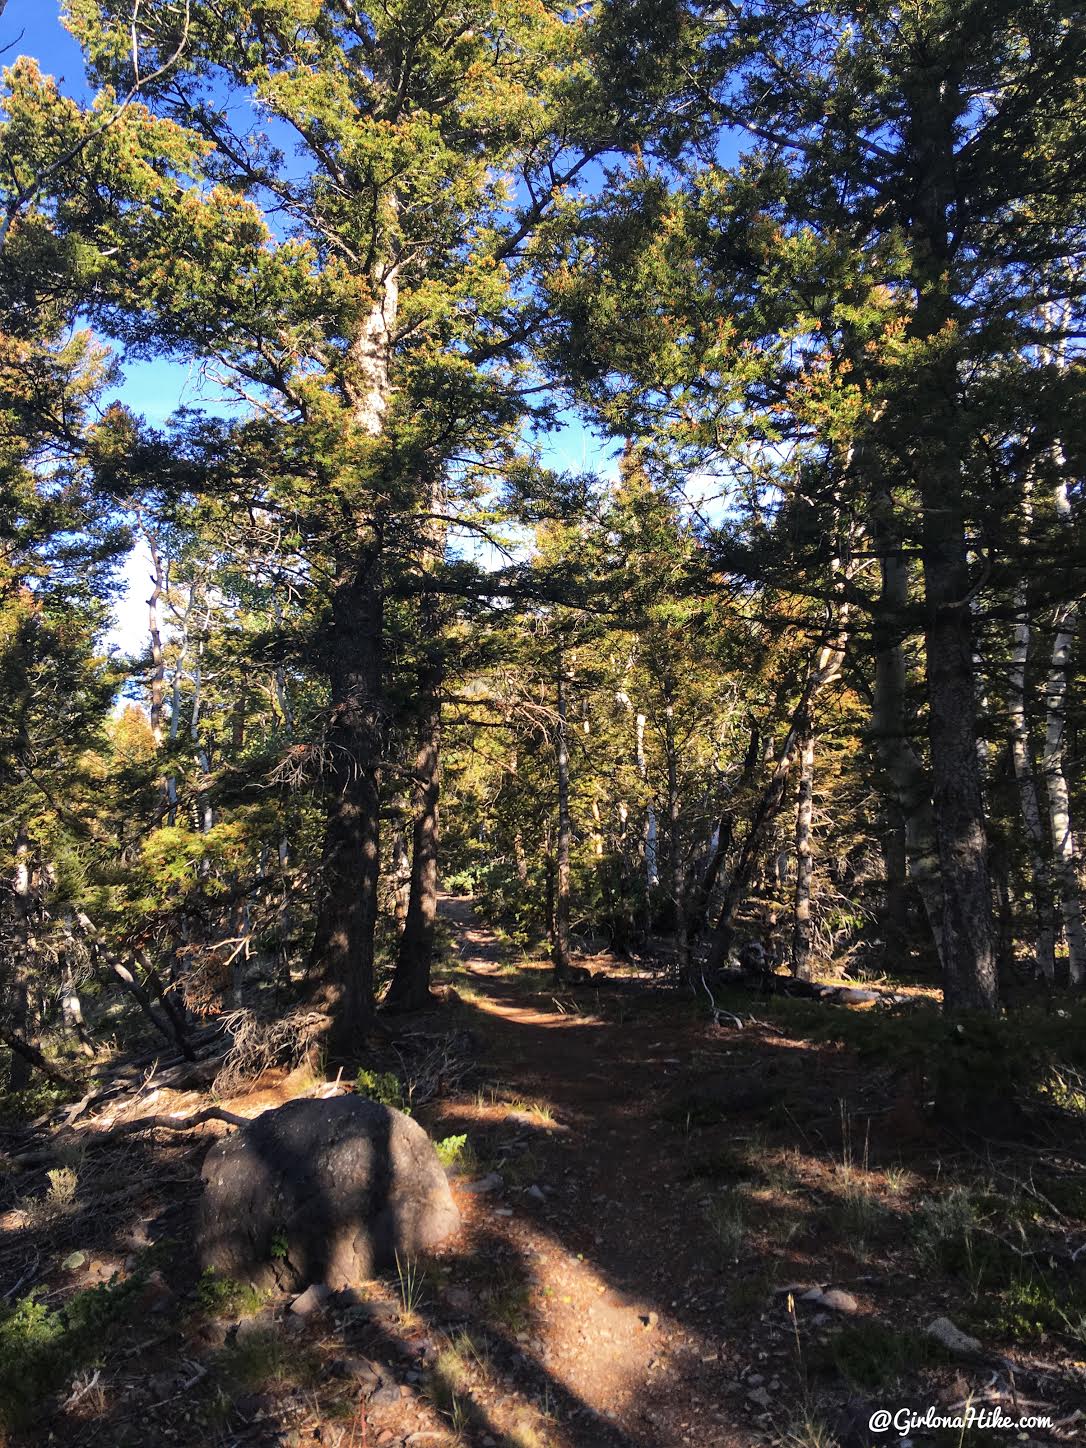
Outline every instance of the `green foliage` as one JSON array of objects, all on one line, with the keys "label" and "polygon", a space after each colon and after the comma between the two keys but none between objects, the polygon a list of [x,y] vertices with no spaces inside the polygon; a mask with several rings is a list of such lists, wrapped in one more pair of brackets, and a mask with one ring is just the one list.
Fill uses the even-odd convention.
[{"label": "green foliage", "polygon": [[472,1155],[471,1149],[468,1144],[468,1138],[466,1134],[460,1134],[447,1137],[434,1143],[439,1160],[444,1167],[463,1166]]},{"label": "green foliage", "polygon": [[33,1085],[18,1091],[0,1091],[0,1124],[16,1126],[32,1120],[73,1099],[78,1089],[38,1079]]},{"label": "green foliage", "polygon": [[[265,1294],[249,1284],[245,1284],[219,1273],[213,1268],[208,1268],[203,1271],[196,1285],[196,1304],[197,1310],[210,1316],[246,1316],[259,1311],[265,1302]],[[272,1253],[274,1258],[276,1239],[273,1238]]]},{"label": "green foliage", "polygon": [[76,1370],[100,1360],[118,1333],[127,1326],[142,1279],[137,1274],[120,1283],[102,1284],[73,1294],[58,1306],[48,1306],[35,1290],[0,1310],[0,1425],[12,1427],[28,1423],[51,1394],[65,1388]]},{"label": "green foliage", "polygon": [[1086,1343],[1086,1288],[1055,1273],[1025,1269],[1019,1262],[1015,1277],[1003,1286],[993,1285],[977,1304],[973,1319],[983,1329],[1009,1343],[1023,1343],[1033,1341],[1053,1333],[1066,1336],[1079,1345]]},{"label": "green foliage", "polygon": [[914,1244],[921,1262],[931,1269],[958,1274],[971,1273],[976,1269],[980,1215],[975,1197],[969,1189],[959,1186],[952,1186],[945,1191],[922,1202],[915,1220]]},{"label": "green foliage", "polygon": [[411,1109],[400,1080],[393,1072],[376,1072],[362,1067],[357,1074],[355,1082],[355,1090],[358,1095],[398,1110],[407,1115],[411,1115]]}]

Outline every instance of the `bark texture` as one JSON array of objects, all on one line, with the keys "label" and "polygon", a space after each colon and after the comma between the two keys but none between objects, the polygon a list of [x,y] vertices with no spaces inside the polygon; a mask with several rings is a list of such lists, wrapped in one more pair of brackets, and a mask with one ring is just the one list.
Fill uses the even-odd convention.
[{"label": "bark texture", "polygon": [[813,729],[808,725],[800,741],[798,750],[799,766],[795,841],[796,855],[796,874],[792,960],[792,972],[800,980],[810,979],[812,926],[811,915],[812,849],[811,843],[813,804],[815,744]]}]

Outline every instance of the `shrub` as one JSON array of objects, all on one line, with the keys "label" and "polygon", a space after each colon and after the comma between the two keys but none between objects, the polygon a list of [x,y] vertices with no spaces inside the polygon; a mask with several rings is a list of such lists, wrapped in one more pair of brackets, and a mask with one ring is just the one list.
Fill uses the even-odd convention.
[{"label": "shrub", "polygon": [[47,1396],[65,1387],[75,1371],[99,1359],[111,1336],[126,1322],[143,1277],[134,1276],[121,1283],[102,1284],[75,1294],[55,1309],[40,1301],[36,1288],[0,1313],[0,1424],[15,1428],[30,1421]]},{"label": "shrub", "polygon": [[411,1115],[411,1108],[406,1099],[403,1087],[398,1077],[392,1072],[375,1072],[364,1068],[359,1070],[355,1083],[355,1090],[358,1095],[401,1111],[407,1115]]},{"label": "shrub", "polygon": [[463,1164],[470,1151],[466,1134],[448,1136],[434,1145],[441,1165],[447,1168]]},{"label": "shrub", "polygon": [[[208,1268],[202,1274],[196,1286],[196,1302],[198,1310],[213,1316],[237,1316],[251,1314],[260,1310],[265,1296],[256,1288],[219,1274],[214,1268]],[[272,1239],[272,1255],[276,1256],[276,1239]]]}]

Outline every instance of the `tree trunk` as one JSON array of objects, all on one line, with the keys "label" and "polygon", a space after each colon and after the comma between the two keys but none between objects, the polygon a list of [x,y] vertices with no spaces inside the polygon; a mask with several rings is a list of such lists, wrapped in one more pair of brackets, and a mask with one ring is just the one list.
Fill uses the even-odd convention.
[{"label": "tree trunk", "polygon": [[686,877],[680,829],[680,804],[678,774],[678,745],[675,732],[673,695],[675,682],[669,678],[665,683],[665,749],[667,768],[668,808],[668,842],[676,968],[684,975],[689,967],[689,950],[686,901]]},{"label": "tree trunk", "polygon": [[[277,919],[277,978],[284,989],[289,990],[291,983],[291,968],[290,947],[294,929],[293,913],[291,906],[291,843],[289,835],[284,832],[279,838],[277,845],[280,885]],[[288,743],[293,743],[295,731],[295,720],[286,671],[280,663],[274,671],[274,690],[282,728]],[[277,591],[273,596],[274,614],[277,628],[282,629],[284,620],[281,603]]]},{"label": "tree trunk", "polygon": [[[35,1068],[50,1080],[59,1085],[71,1087],[75,1084],[72,1078],[48,1060],[36,1046],[22,1037],[14,1030],[0,1022],[0,1040],[8,1047],[12,1057],[11,1090],[21,1090],[28,1083]],[[22,1084],[16,1085],[15,1062],[21,1067],[18,1074]]]},{"label": "tree trunk", "polygon": [[1045,855],[1045,830],[1037,791],[1030,737],[1026,690],[1031,634],[1027,593],[1024,583],[1018,587],[1015,598],[1016,622],[1008,672],[1007,701],[1011,754],[1025,833],[1035,920],[1034,958],[1040,971],[1050,983],[1055,978],[1055,927],[1051,873]]},{"label": "tree trunk", "polygon": [[1076,987],[1086,982],[1086,938],[1072,824],[1070,793],[1065,767],[1066,699],[1077,607],[1067,603],[1058,611],[1050,665],[1045,690],[1046,728],[1042,764],[1047,790],[1054,863],[1064,938],[1067,946],[1069,979]]},{"label": "tree trunk", "polygon": [[[1045,694],[1046,727],[1042,762],[1048,796],[1054,867],[1064,939],[1068,952],[1068,971],[1070,982],[1077,987],[1086,983],[1086,933],[1065,757],[1067,696],[1074,636],[1080,614],[1077,601],[1065,604],[1058,610]],[[1057,439],[1051,451],[1057,474],[1054,498],[1056,518],[1063,531],[1073,529],[1074,520],[1071,499],[1066,478],[1066,460],[1061,442]],[[1070,329],[1070,304],[1063,302],[1050,308],[1050,320],[1060,333]],[[1067,368],[1066,341],[1058,340],[1046,350],[1048,360],[1061,370]]]},{"label": "tree trunk", "polygon": [[811,841],[815,745],[813,727],[808,720],[798,747],[799,773],[795,839],[797,868],[795,885],[792,972],[798,979],[808,980],[811,973],[811,898],[812,856]]},{"label": "tree trunk", "polygon": [[875,680],[872,726],[877,759],[903,818],[908,875],[918,890],[941,964],[943,955],[943,903],[938,847],[928,776],[908,737],[906,718],[906,668],[902,639],[908,602],[908,569],[889,494],[883,493],[876,498],[873,512],[875,540],[880,552],[881,587],[875,619]]},{"label": "tree trunk", "polygon": [[356,1054],[373,1022],[374,933],[377,919],[380,857],[380,765],[385,724],[381,704],[383,605],[379,536],[375,536],[353,558],[341,560],[332,605],[330,649],[330,718],[325,744],[326,809],[318,915],[311,955],[317,1005],[332,1016],[331,1040],[337,1053]]},{"label": "tree trunk", "polygon": [[952,341],[961,323],[951,281],[954,262],[950,223],[955,204],[955,129],[965,103],[949,77],[939,77],[915,88],[906,133],[917,189],[910,201],[915,311],[908,331],[917,353],[909,399],[913,479],[921,499],[921,545],[926,611],[925,643],[933,802],[943,895],[944,1005],[949,1009],[998,1010],[998,993],[983,795],[977,748],[978,726],[961,440],[967,428],[961,411],[957,353]]},{"label": "tree trunk", "polygon": [[908,938],[909,906],[907,837],[904,823],[897,817],[884,820],[881,835],[885,879],[882,910],[880,916],[880,932],[892,956],[899,957],[905,950]]},{"label": "tree trunk", "polygon": [[70,961],[66,956],[63,964],[62,981],[62,996],[61,1000],[62,1016],[66,1029],[73,1033],[78,1041],[83,1054],[92,1060],[96,1054],[95,1048],[84,1021],[81,1002],[73,970]]},{"label": "tree trunk", "polygon": [[[35,945],[33,919],[35,907],[32,877],[32,862],[30,842],[25,823],[19,822],[15,843],[15,866],[12,884],[18,920],[18,942],[12,957],[11,997],[9,1015],[12,1039],[4,1038],[12,1051],[9,1076],[9,1088],[13,1091],[23,1090],[29,1086],[37,1053],[31,1038],[32,1013],[30,991]],[[21,1046],[12,1045],[13,1040],[19,1041]]]},{"label": "tree trunk", "polygon": [[431,653],[420,678],[420,714],[414,775],[415,800],[409,897],[405,926],[400,941],[395,973],[384,1003],[403,1009],[421,1009],[429,999],[437,907],[441,730],[441,694],[444,664],[437,597],[427,594],[424,600],[424,621]]},{"label": "tree trunk", "polygon": [[[690,935],[697,937],[703,934],[707,925],[712,895],[734,837],[735,817],[734,809],[728,809],[721,812],[716,826],[709,856],[693,897],[688,913]],[[759,761],[761,740],[757,723],[751,722],[749,743],[738,780],[727,792],[728,801],[741,795],[753,778]]]},{"label": "tree trunk", "polygon": [[160,615],[160,601],[165,588],[165,569],[156,538],[149,530],[143,530],[148,545],[152,566],[152,591],[147,601],[148,611],[148,623],[152,660],[152,670],[149,683],[150,703],[149,717],[151,730],[157,747],[163,743],[163,731],[165,692],[165,657],[162,639]]},{"label": "tree trunk", "polygon": [[[327,652],[330,715],[325,744],[325,820],[319,905],[311,957],[316,1003],[331,1016],[330,1043],[339,1054],[356,1054],[374,1019],[374,963],[380,863],[380,781],[386,725],[383,691],[383,637],[384,625],[383,526],[375,506],[356,501],[347,533],[338,543]],[[344,389],[358,433],[375,440],[384,430],[390,383],[391,346],[398,305],[397,266],[389,265],[375,281],[375,301],[352,346]],[[396,211],[395,197],[384,197],[391,215]]]},{"label": "tree trunk", "polygon": [[553,961],[556,978],[561,982],[568,974],[571,966],[570,949],[570,869],[571,834],[568,740],[567,735],[567,685],[564,655],[559,653],[557,678],[557,735],[556,739],[558,802],[558,827],[557,831]]},{"label": "tree trunk", "polygon": [[923,532],[923,560],[927,611],[926,656],[934,808],[943,892],[944,1002],[949,1009],[998,1010],[998,993],[985,822],[977,747],[977,722],[971,620],[967,599],[969,586],[964,519],[955,501],[957,481],[952,488],[927,493]]},{"label": "tree trunk", "polygon": [[529,871],[525,851],[522,831],[518,828],[514,833],[512,842],[513,846],[514,865],[518,880],[521,885],[527,885],[529,878]]},{"label": "tree trunk", "polygon": [[[177,655],[174,663],[171,690],[170,715],[168,736],[172,750],[176,745],[179,735],[181,711],[181,693],[184,668],[186,663],[190,639],[190,622],[196,603],[196,584],[194,580],[190,585],[187,603],[181,621]],[[171,772],[166,781],[166,790],[168,807],[167,822],[172,829],[176,823],[178,800],[176,775]]]},{"label": "tree trunk", "polygon": [[544,906],[545,926],[548,939],[553,947],[556,940],[556,911],[555,907],[556,883],[556,865],[554,856],[548,847],[544,859]]},{"label": "tree trunk", "polygon": [[[713,970],[724,968],[733,942],[735,914],[752,880],[765,832],[781,807],[789,774],[793,765],[799,736],[794,720],[783,743],[772,774],[757,802],[740,853],[726,885],[710,950],[709,964]],[[809,692],[805,691],[800,707],[805,710],[809,702]]]},{"label": "tree trunk", "polygon": [[[656,812],[650,799],[645,799],[642,820],[642,858],[644,874],[643,884],[645,893],[644,924],[646,935],[651,929],[652,910],[651,905],[652,893],[658,883],[657,832]],[[646,716],[638,711],[635,720],[635,761],[639,779],[643,787],[647,785],[647,759],[645,745]]]},{"label": "tree trunk", "polygon": [[[386,1005],[418,1010],[429,1002],[437,910],[442,724],[442,693],[445,675],[445,620],[440,593],[428,586],[419,597],[419,619],[422,653],[417,680],[418,711],[417,742],[414,776],[414,811],[407,911],[399,945],[396,969],[386,999]],[[435,515],[425,528],[421,562],[424,575],[429,578],[444,560],[447,527],[438,520],[443,511],[444,483],[438,474],[431,489],[431,512]]]},{"label": "tree trunk", "polygon": [[806,727],[813,702],[820,692],[839,676],[844,661],[848,615],[848,606],[840,602],[833,632],[822,643],[810,665],[807,679],[792,718],[788,732],[781,746],[773,772],[759,799],[738,859],[727,884],[710,951],[710,967],[718,970],[725,965],[732,944],[735,913],[749,885],[758,861],[758,855],[766,829],[779,811],[803,731]]}]

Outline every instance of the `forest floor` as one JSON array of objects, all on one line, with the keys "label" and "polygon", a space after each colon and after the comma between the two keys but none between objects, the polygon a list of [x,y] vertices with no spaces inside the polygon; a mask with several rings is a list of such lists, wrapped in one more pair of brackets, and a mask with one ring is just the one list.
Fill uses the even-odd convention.
[{"label": "forest floor", "polygon": [[[448,947],[441,975],[456,993],[431,1024],[471,1035],[476,1076],[416,1112],[434,1138],[467,1137],[453,1187],[463,1224],[430,1263],[405,1264],[349,1307],[303,1315],[234,1283],[198,1277],[189,1236],[202,1156],[219,1123],[175,1136],[130,1135],[109,1149],[67,1148],[66,1165],[0,1179],[0,1375],[0,1409],[16,1427],[0,1443],[285,1448],[317,1443],[344,1448],[720,1448],[767,1443],[813,1448],[899,1442],[902,1433],[869,1428],[873,1412],[960,1415],[969,1408],[1052,1420],[1049,1429],[911,1430],[912,1443],[1056,1443],[1086,1438],[1086,1177],[1080,1152],[1063,1138],[1004,1144],[948,1136],[930,1121],[918,1073],[893,1064],[880,1020],[871,1010],[735,996],[724,1003],[745,1022],[717,1024],[685,996],[605,960],[599,983],[556,993],[547,967],[505,946],[464,898],[442,901]],[[248,1117],[314,1085],[279,1071],[224,1106]],[[208,1103],[198,1093],[163,1093],[150,1109],[185,1113]],[[864,1018],[865,1054],[819,1024]]]}]

